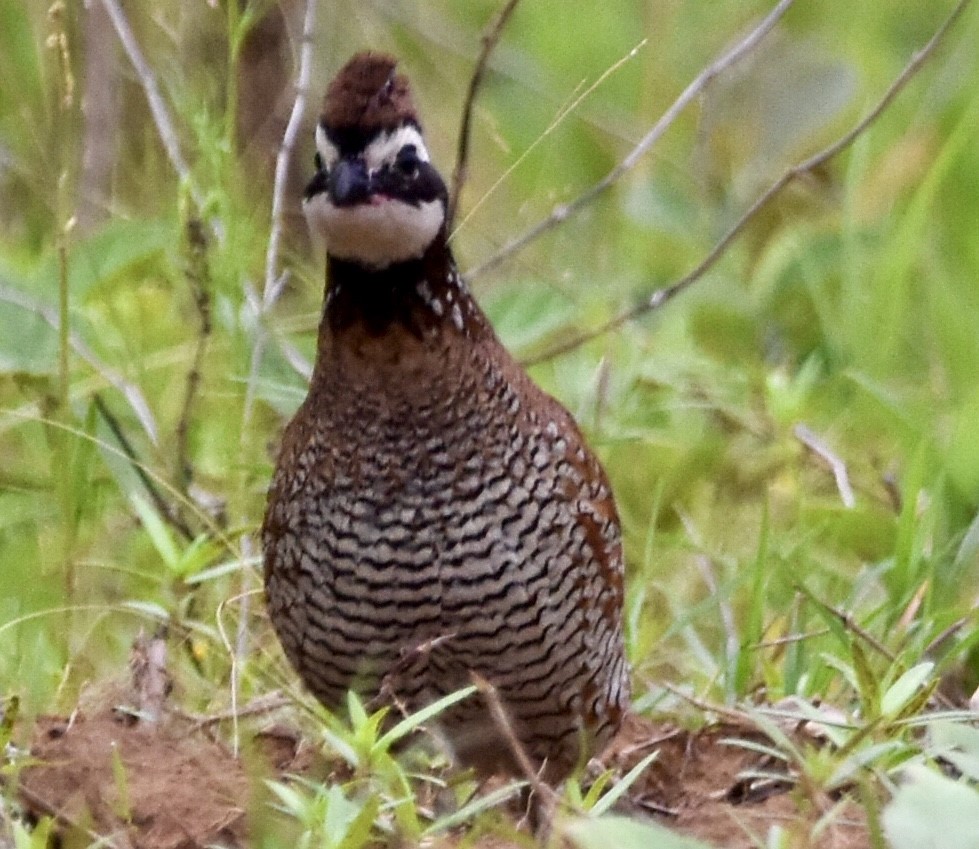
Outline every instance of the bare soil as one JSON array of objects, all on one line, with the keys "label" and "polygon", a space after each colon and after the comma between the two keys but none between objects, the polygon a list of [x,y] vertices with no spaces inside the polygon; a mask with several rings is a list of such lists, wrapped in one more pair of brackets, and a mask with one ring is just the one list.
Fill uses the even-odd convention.
[{"label": "bare soil", "polygon": [[[136,849],[202,849],[207,846],[244,847],[251,845],[247,812],[266,798],[255,792],[264,776],[306,772],[310,778],[320,771],[299,754],[308,750],[291,732],[253,731],[249,747],[261,757],[237,758],[207,731],[213,725],[192,722],[161,709],[168,690],[156,676],[155,693],[147,699],[145,681],[135,683],[136,699],[149,714],[108,707],[88,713],[78,710],[69,718],[44,716],[33,727],[32,763],[20,772],[20,797],[31,816],[55,816],[62,829],[63,845],[88,845],[98,836],[108,837],[112,846]],[[758,731],[735,724],[718,724],[695,732],[633,716],[607,751],[604,760],[623,774],[651,751],[659,753],[619,806],[624,814],[654,821],[720,849],[749,849],[766,845],[770,828],[778,825],[787,837],[781,845],[799,849],[863,849],[870,844],[860,807],[848,800],[806,795],[781,762],[742,745],[768,742]],[[440,847],[462,845],[484,849],[507,849],[515,845],[499,837],[471,838],[460,834],[437,842]]]},{"label": "bare soil", "polygon": [[730,723],[715,724],[698,731],[687,731],[634,716],[629,718],[605,757],[625,771],[654,749],[659,753],[628,794],[631,806],[652,814],[658,822],[678,832],[724,849],[752,849],[768,845],[767,835],[773,826],[781,827],[788,839],[780,845],[801,849],[865,849],[870,845],[863,810],[848,798],[832,799],[816,792],[809,798],[786,771],[785,763],[744,746],[754,744],[772,747],[771,741],[757,730]]}]

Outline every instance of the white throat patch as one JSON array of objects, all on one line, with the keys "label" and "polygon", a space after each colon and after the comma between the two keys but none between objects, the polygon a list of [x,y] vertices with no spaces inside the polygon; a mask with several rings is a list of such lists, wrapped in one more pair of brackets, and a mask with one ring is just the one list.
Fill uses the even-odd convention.
[{"label": "white throat patch", "polygon": [[[423,202],[416,206],[393,198],[378,196],[368,203],[339,207],[334,205],[325,191],[304,200],[303,208],[311,231],[324,239],[327,252],[335,258],[360,262],[370,267],[380,269],[395,263],[420,257],[432,242],[444,222],[445,212],[441,200]],[[368,171],[373,172],[387,165],[393,164],[398,153],[405,145],[414,145],[418,159],[427,163],[431,159],[417,127],[405,126],[381,134],[364,149],[363,158]],[[321,126],[316,128],[316,146],[325,167],[330,168],[339,158],[339,150],[330,142]]]},{"label": "white throat patch", "polygon": [[358,261],[372,268],[381,269],[395,263],[420,257],[433,241],[444,221],[444,210],[441,200],[428,201],[416,206],[389,198],[378,198],[376,202],[344,207],[335,206],[324,191],[304,201],[304,211],[311,230],[325,239],[327,253],[339,259]]}]

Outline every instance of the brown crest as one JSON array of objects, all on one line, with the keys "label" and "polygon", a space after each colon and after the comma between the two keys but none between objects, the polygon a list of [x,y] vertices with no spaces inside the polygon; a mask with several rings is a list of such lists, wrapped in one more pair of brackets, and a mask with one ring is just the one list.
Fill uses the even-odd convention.
[{"label": "brown crest", "polygon": [[324,101],[321,123],[332,134],[345,135],[351,131],[368,138],[379,131],[393,129],[409,121],[418,123],[407,78],[395,72],[396,60],[387,54],[371,52],[355,54],[338,73],[329,86]]}]

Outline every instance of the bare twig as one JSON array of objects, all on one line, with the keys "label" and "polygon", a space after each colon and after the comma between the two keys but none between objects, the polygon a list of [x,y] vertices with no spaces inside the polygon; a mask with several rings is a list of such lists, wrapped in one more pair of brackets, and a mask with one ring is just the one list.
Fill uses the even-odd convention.
[{"label": "bare twig", "polygon": [[757,642],[746,646],[750,650],[754,651],[771,648],[778,648],[787,645],[803,642],[823,636],[831,633],[829,628],[824,628],[806,632],[789,634],[785,636]]},{"label": "bare twig", "polygon": [[[237,709],[239,704],[241,680],[241,669],[247,657],[251,629],[250,616],[251,601],[253,592],[248,588],[253,579],[247,570],[242,570],[239,575],[241,589],[238,596],[240,601],[230,684],[232,691],[232,706]],[[243,534],[240,542],[242,563],[247,562],[255,557],[253,534]],[[237,756],[239,742],[238,713],[233,719],[235,752]]]},{"label": "bare twig", "polygon": [[159,88],[155,74],[147,62],[124,13],[117,0],[101,0],[143,89],[159,136],[172,165],[180,178],[188,187],[190,193],[199,209],[204,207],[204,198],[192,181],[189,167],[181,152],[177,133]]},{"label": "bare twig", "polygon": [[296,142],[306,111],[306,106],[309,94],[313,60],[314,32],[317,2],[308,0],[304,17],[299,56],[299,70],[296,85],[296,96],[277,156],[272,198],[270,235],[266,258],[266,269],[262,303],[263,309],[268,309],[277,299],[282,290],[284,279],[278,270],[278,258],[281,239],[283,214],[289,169]]},{"label": "bare twig", "polygon": [[388,705],[393,705],[403,717],[407,718],[412,710],[398,695],[398,691],[410,673],[418,674],[417,664],[425,662],[433,650],[444,642],[449,642],[456,638],[456,633],[452,632],[436,636],[402,650],[400,657],[383,676],[377,694],[366,704],[367,710],[374,711]]},{"label": "bare twig", "polygon": [[555,792],[542,778],[530,759],[523,745],[517,736],[510,718],[497,689],[492,683],[474,671],[470,670],[470,678],[486,701],[491,718],[509,747],[514,758],[525,778],[544,804],[549,819],[559,803],[559,797]]},{"label": "bare twig", "polygon": [[826,463],[829,467],[834,477],[839,494],[845,507],[849,509],[855,507],[855,497],[849,481],[848,472],[845,462],[831,450],[824,440],[804,424],[798,423],[793,430],[795,437],[807,448]]},{"label": "bare twig", "polygon": [[261,299],[246,290],[246,298],[259,318],[258,329],[251,357],[244,401],[242,436],[248,430],[253,412],[258,373],[265,351],[268,339],[262,318],[279,298],[288,276],[278,268],[284,206],[289,167],[306,110],[312,72],[316,0],[307,0],[299,54],[299,70],[296,85],[296,97],[277,157],[272,200],[270,236],[266,257],[266,273]]},{"label": "bare twig", "polygon": [[[248,601],[252,595],[261,591],[257,590],[244,590],[238,594],[220,602],[216,612],[216,620],[219,637],[231,660],[230,685],[230,711],[232,723],[232,748],[234,757],[238,757],[240,750],[240,730],[239,725],[240,709],[239,702],[241,665],[245,652],[241,642],[243,634],[247,635],[241,624],[242,620],[247,619],[248,609]],[[236,642],[233,646],[226,630],[224,620],[225,609],[230,603],[240,602],[239,619],[236,635]],[[246,534],[242,539],[242,555],[250,555],[251,537]]]},{"label": "bare twig", "polygon": [[[666,287],[653,292],[637,305],[596,328],[582,333],[526,361],[525,365],[536,364],[566,353],[647,313],[659,309],[698,280],[713,267],[751,220],[776,196],[791,183],[821,168],[846,149],[879,118],[937,48],[949,30],[972,0],[960,0],[925,45],[914,53],[906,65],[877,102],[847,133],[817,153],[789,168],[764,192],[760,195],[714,246],[695,268],[683,277]],[[474,271],[479,273],[493,266],[517,249],[539,233],[533,231],[522,237],[511,251],[509,246]],[[576,210],[582,198],[590,200],[601,183],[574,203]]]},{"label": "bare twig", "polygon": [[172,689],[172,678],[167,667],[167,644],[164,638],[158,634],[150,637],[141,629],[131,647],[129,666],[131,675],[131,686],[136,704],[136,709],[140,717],[150,723],[157,723],[163,717],[166,700]]},{"label": "bare twig", "polygon": [[210,285],[210,272],[208,260],[208,244],[206,228],[196,216],[191,216],[185,225],[186,247],[186,264],[184,275],[191,287],[200,322],[192,361],[185,380],[185,392],[176,430],[176,450],[175,475],[178,487],[184,495],[188,495],[193,478],[193,470],[189,458],[189,423],[200,382],[205,350],[212,331]]},{"label": "bare twig", "polygon": [[804,586],[798,585],[798,590],[808,599],[838,620],[845,630],[849,631],[889,661],[894,662],[896,658],[895,653],[857,623],[853,614],[848,611],[840,609],[824,601],[815,595]]},{"label": "bare twig", "polygon": [[196,728],[200,729],[227,721],[248,716],[258,716],[271,713],[282,708],[295,704],[295,699],[285,696],[280,692],[276,691],[256,697],[246,704],[239,707],[235,710],[228,709],[209,714],[199,714],[176,711],[179,715],[195,724]]},{"label": "bare twig", "polygon": [[743,710],[728,707],[701,699],[686,692],[674,685],[664,681],[661,686],[666,690],[705,713],[713,713],[733,724],[751,728],[750,716]]},{"label": "bare twig", "polygon": [[611,187],[625,174],[632,169],[673,123],[686,107],[702,93],[712,80],[750,53],[786,12],[795,0],[780,0],[768,15],[745,37],[698,74],[649,131],[620,163],[616,165],[607,175],[571,202],[556,206],[548,217],[511,241],[495,254],[476,267],[467,271],[465,276],[470,280],[496,267],[530,243],[591,203]]},{"label": "bare twig", "polygon": [[472,121],[476,97],[484,78],[490,56],[498,43],[505,25],[520,0],[508,0],[482,37],[482,47],[471,77],[463,109],[462,118],[458,139],[456,162],[452,176],[447,215],[447,230],[451,231],[462,190],[467,178]]},{"label": "bare twig", "polygon": [[931,640],[921,653],[924,656],[932,655],[942,649],[943,645],[950,637],[955,636],[967,625],[969,625],[979,610],[974,604],[970,614],[959,619],[952,623]]},{"label": "bare twig", "polygon": [[186,523],[163,495],[154,480],[150,477],[115,415],[111,411],[97,392],[92,394],[93,403],[118,442],[121,452],[127,459],[163,519],[182,535],[187,541],[194,540],[194,534]]}]

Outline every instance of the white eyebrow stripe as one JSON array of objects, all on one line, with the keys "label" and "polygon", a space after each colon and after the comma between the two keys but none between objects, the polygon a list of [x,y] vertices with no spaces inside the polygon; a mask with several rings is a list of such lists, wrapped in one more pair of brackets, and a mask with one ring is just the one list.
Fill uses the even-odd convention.
[{"label": "white eyebrow stripe", "polygon": [[364,159],[369,170],[374,171],[386,164],[392,163],[400,150],[407,145],[414,145],[419,160],[426,162],[431,160],[420,131],[414,125],[405,125],[394,130],[384,132],[369,143],[364,150]]},{"label": "white eyebrow stripe", "polygon": [[317,124],[315,132],[315,141],[316,147],[323,161],[324,166],[328,167],[338,160],[339,156],[339,150],[329,139],[322,125]]}]

